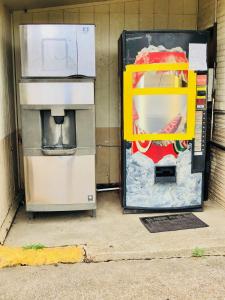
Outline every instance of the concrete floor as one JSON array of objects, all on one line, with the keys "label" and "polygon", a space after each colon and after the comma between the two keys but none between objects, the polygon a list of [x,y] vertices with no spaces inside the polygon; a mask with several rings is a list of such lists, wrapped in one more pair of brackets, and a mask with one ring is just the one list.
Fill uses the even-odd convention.
[{"label": "concrete floor", "polygon": [[140,261],[130,261],[104,262],[100,263],[67,265],[34,267],[21,267],[4,269],[0,271],[0,299],[5,300],[34,300],[51,299],[56,300],[60,299],[73,300],[112,300],[116,299],[127,300],[207,300],[225,300],[225,257],[205,257],[203,258],[159,259],[148,261],[144,260]]},{"label": "concrete floor", "polygon": [[20,209],[13,225],[6,240],[6,245],[17,246],[22,246],[34,243],[41,243],[47,246],[74,245],[85,245],[88,256],[90,260],[97,261],[136,259],[144,259],[174,257],[190,257],[193,248],[198,247],[206,248],[206,254],[221,255],[225,254],[225,210],[214,202],[209,201],[205,203],[204,211],[195,214],[210,226],[206,228],[160,233],[149,233],[141,223],[139,219],[139,215],[123,215],[120,204],[117,192],[98,193],[98,205],[97,218],[91,218],[87,212],[63,213],[52,213],[38,214],[34,220],[29,220],[26,215],[24,208]]}]

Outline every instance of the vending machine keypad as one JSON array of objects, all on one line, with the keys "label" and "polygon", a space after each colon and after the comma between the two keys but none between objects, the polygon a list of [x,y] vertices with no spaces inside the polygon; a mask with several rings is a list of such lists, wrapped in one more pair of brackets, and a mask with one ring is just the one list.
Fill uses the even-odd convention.
[{"label": "vending machine keypad", "polygon": [[206,115],[207,109],[207,75],[205,74],[198,74],[197,77],[197,89],[196,96],[197,94],[196,105],[196,121],[195,132],[194,151],[194,155],[197,156],[205,155],[206,139],[206,131],[207,113]]}]

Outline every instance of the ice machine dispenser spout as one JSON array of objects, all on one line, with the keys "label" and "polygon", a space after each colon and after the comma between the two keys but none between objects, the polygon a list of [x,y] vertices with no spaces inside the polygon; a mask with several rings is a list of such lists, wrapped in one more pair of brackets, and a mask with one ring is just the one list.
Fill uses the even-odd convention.
[{"label": "ice machine dispenser spout", "polygon": [[43,154],[48,155],[73,155],[76,150],[76,129],[75,110],[69,110],[63,111],[63,115],[54,115],[54,111],[48,110],[41,111],[42,129],[42,150]]}]

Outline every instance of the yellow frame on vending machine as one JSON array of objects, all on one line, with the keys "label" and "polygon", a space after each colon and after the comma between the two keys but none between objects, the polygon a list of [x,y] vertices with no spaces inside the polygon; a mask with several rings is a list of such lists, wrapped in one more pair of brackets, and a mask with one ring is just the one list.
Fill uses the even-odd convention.
[{"label": "yellow frame on vending machine", "polygon": [[[124,74],[124,84],[123,88],[124,92],[123,108],[124,114],[124,139],[131,142],[134,141],[169,140],[190,140],[194,138],[195,132],[195,120],[196,98],[196,74],[193,70],[189,70],[189,63],[157,63],[155,64],[139,64],[127,65]],[[133,131],[132,107],[133,103],[133,96],[140,95],[154,95],[152,94],[159,95],[173,94],[176,95],[187,95],[187,129],[185,133],[178,133],[164,134],[166,133],[135,134]],[[187,87],[178,87],[168,88],[164,87],[150,88],[133,88],[133,73],[140,72],[147,72],[149,71],[188,71],[188,80]]]}]

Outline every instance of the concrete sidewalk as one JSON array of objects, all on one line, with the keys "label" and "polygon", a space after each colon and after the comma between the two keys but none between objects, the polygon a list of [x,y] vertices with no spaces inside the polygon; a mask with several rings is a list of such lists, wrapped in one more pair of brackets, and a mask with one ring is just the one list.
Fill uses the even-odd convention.
[{"label": "concrete sidewalk", "polygon": [[22,246],[35,243],[40,243],[46,246],[77,245],[85,245],[88,258],[92,261],[97,261],[145,259],[173,257],[190,257],[193,248],[198,247],[206,249],[206,254],[216,254],[221,255],[225,254],[225,210],[214,202],[209,201],[205,203],[204,211],[195,214],[210,226],[206,228],[160,233],[149,233],[141,223],[139,219],[139,215],[123,215],[117,192],[98,193],[98,205],[97,218],[91,218],[87,212],[63,213],[48,213],[38,214],[34,220],[28,220],[23,207],[21,208],[10,231],[5,244],[9,246]]},{"label": "concrete sidewalk", "polygon": [[48,299],[57,300],[77,300],[116,300],[182,300],[225,300],[225,257],[208,257],[206,258],[157,259],[150,261],[131,261],[100,263],[67,265],[34,267],[21,267],[4,269],[0,271],[0,299],[5,300],[50,300]]}]

